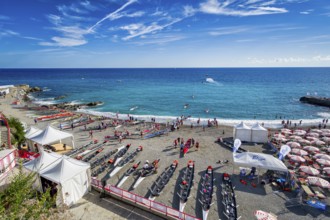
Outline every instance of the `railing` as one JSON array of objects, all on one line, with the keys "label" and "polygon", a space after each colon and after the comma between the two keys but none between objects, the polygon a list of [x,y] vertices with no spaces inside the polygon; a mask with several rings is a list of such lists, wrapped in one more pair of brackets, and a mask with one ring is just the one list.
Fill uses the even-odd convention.
[{"label": "railing", "polygon": [[[162,214],[163,215],[182,220],[197,220],[199,219],[195,217],[180,211],[172,208],[165,205],[148,199],[140,196],[136,194],[132,193],[108,184],[104,188],[105,191],[109,193],[117,196],[124,200],[128,201],[137,205],[148,209],[151,211],[158,212]],[[103,190],[102,184],[100,180],[94,179],[92,177],[92,185],[100,190]]]}]

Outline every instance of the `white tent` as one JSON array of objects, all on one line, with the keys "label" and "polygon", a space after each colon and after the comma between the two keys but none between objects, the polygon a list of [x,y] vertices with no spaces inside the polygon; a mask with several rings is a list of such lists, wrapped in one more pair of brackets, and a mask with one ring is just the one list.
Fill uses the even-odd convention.
[{"label": "white tent", "polygon": [[255,123],[251,128],[252,133],[251,136],[251,142],[260,143],[266,143],[268,140],[268,131],[258,123]]},{"label": "white tent", "polygon": [[233,139],[240,139],[241,141],[250,142],[251,142],[251,128],[248,126],[243,122],[241,122],[241,123],[235,126],[234,129],[233,135]]},{"label": "white tent", "polygon": [[233,154],[234,164],[239,166],[252,167],[260,168],[264,169],[280,171],[288,172],[288,170],[284,163],[280,160],[276,158],[271,155],[261,153],[249,152],[242,152],[244,153],[239,153]]},{"label": "white tent", "polygon": [[29,126],[31,127],[26,131],[25,136],[26,139],[29,139],[35,136],[36,136],[42,132],[42,130],[33,126]]},{"label": "white tent", "polygon": [[41,156],[34,160],[28,162],[24,164],[24,167],[29,170],[34,172],[38,172],[39,176],[51,181],[57,183],[60,189],[58,195],[65,204],[70,205],[74,204],[82,197],[87,193],[90,188],[90,182],[91,178],[90,165],[84,162],[76,160],[66,156],[62,156],[55,153],[49,153],[42,151]]},{"label": "white tent", "polygon": [[72,146],[74,149],[74,146],[73,135],[69,133],[58,130],[54,128],[49,125],[48,127],[44,129],[41,133],[31,138],[30,139],[30,140],[39,144],[44,145],[54,143],[58,141],[60,141],[60,144],[63,139],[71,137],[72,142]]}]

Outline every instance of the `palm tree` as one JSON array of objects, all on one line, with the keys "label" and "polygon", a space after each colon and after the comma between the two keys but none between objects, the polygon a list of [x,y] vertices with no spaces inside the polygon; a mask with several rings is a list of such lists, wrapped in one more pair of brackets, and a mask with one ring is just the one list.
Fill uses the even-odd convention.
[{"label": "palm tree", "polygon": [[11,118],[7,119],[8,123],[10,127],[11,133],[11,143],[14,145],[21,145],[25,140],[25,135],[24,128],[22,124],[19,120],[19,119],[13,117],[9,117]]}]

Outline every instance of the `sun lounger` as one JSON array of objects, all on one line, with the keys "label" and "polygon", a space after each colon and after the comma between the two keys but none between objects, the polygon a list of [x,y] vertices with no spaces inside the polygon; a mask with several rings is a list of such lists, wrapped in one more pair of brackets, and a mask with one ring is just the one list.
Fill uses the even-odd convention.
[{"label": "sun lounger", "polygon": [[315,195],[310,188],[306,185],[301,185],[301,187],[307,195],[307,196],[311,197],[315,196]]}]

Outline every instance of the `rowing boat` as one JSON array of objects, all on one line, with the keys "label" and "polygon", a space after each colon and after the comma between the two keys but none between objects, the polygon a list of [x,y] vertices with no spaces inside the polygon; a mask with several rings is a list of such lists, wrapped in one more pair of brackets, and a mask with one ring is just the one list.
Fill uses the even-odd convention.
[{"label": "rowing boat", "polygon": [[128,154],[124,159],[119,162],[118,163],[116,167],[114,169],[109,175],[110,178],[114,176],[116,174],[127,164],[131,161],[132,161],[135,156],[141,151],[144,149],[142,148],[144,147],[140,146],[133,152]]},{"label": "rowing boat", "polygon": [[136,171],[140,163],[140,161],[136,164],[135,164],[127,170],[123,176],[120,181],[117,185],[117,187],[121,187],[121,186],[129,177],[130,176]]},{"label": "rowing boat", "polygon": [[154,200],[157,196],[159,196],[161,192],[165,187],[169,181],[176,169],[178,165],[178,161],[176,160],[174,160],[172,164],[168,167],[165,170],[156,180],[150,189],[151,194],[149,197],[150,200]]},{"label": "rowing boat", "polygon": [[144,135],[144,139],[152,138],[155,137],[165,134],[169,132],[169,130],[165,129],[163,130],[157,131],[153,133],[149,134],[145,136]]},{"label": "rowing boat", "polygon": [[114,161],[114,166],[118,166],[116,165],[121,161],[123,157],[126,153],[128,150],[130,146],[130,144],[126,145],[126,146],[121,148],[115,156]]},{"label": "rowing boat", "polygon": [[224,209],[224,215],[230,220],[237,220],[241,217],[238,217],[237,212],[236,198],[233,185],[229,174],[228,173],[224,173],[223,175],[222,184],[222,193]]},{"label": "rowing boat", "polygon": [[70,112],[65,112],[63,113],[55,114],[42,116],[35,118],[39,121],[45,121],[58,119],[68,117],[75,115],[74,114]]},{"label": "rowing boat", "polygon": [[160,159],[153,161],[152,165],[149,168],[145,169],[144,168],[138,173],[138,177],[132,188],[134,189],[138,187],[139,184],[147,177],[155,173],[156,173],[158,166],[159,161]]},{"label": "rowing boat", "polygon": [[214,183],[213,168],[210,166],[208,166],[205,173],[202,177],[201,189],[200,194],[201,192],[201,199],[199,200],[202,205],[203,216],[203,220],[206,220],[208,215],[209,210],[212,204],[212,200],[214,187]]},{"label": "rowing boat", "polygon": [[182,213],[183,211],[190,194],[191,189],[193,185],[194,173],[195,166],[193,161],[191,159],[188,163],[186,168],[185,169],[184,174],[182,178],[182,181],[180,185],[180,191],[178,194],[178,195],[180,199],[180,207],[179,209]]}]

